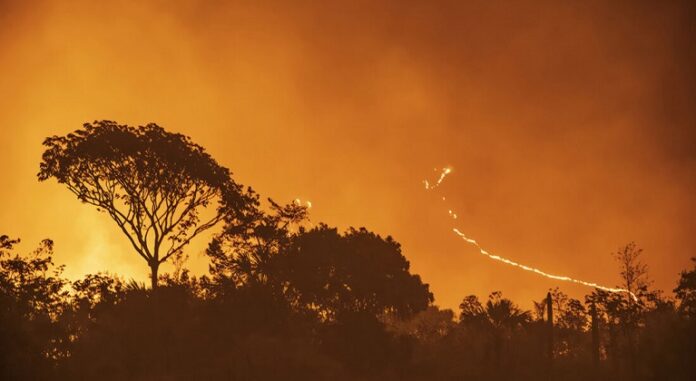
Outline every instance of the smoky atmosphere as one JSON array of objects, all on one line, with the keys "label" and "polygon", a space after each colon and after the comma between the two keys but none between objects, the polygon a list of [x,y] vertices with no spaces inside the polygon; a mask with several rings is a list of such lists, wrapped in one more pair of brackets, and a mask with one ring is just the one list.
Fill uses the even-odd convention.
[{"label": "smoky atmosphere", "polygon": [[691,1],[191,1],[0,1],[0,174],[0,308],[0,379],[229,380],[692,380],[696,375],[696,234],[696,8]]}]

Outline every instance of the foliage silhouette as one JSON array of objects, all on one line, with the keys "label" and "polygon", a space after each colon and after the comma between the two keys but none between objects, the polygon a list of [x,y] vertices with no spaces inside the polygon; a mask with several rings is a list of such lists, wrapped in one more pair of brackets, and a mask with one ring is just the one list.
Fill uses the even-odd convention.
[{"label": "foliage silhouette", "polygon": [[696,257],[690,259],[694,262],[694,267],[690,270],[684,270],[681,274],[678,285],[674,290],[676,296],[680,301],[680,312],[692,318],[696,318]]},{"label": "foliage silhouette", "polygon": [[51,362],[62,358],[61,345],[66,341],[56,320],[63,312],[68,294],[64,288],[66,281],[61,278],[62,267],[55,266],[52,260],[53,242],[45,239],[35,251],[27,255],[21,255],[13,252],[13,246],[20,241],[3,235],[0,239],[0,380],[50,378]]},{"label": "foliage silhouette", "polygon": [[[67,135],[49,137],[43,143],[45,147],[38,177],[42,181],[52,178],[63,184],[82,201],[108,213],[128,239],[137,253],[146,261],[151,270],[152,287],[156,289],[159,266],[175,255],[180,255],[184,247],[196,236],[220,222],[224,216],[230,216],[242,210],[249,201],[241,186],[233,182],[229,169],[221,166],[200,146],[192,142],[190,138],[180,134],[170,133],[153,123],[137,128],[104,120],[84,124],[83,128]],[[216,212],[209,218],[201,219],[201,210],[217,200],[219,204]]]},{"label": "foliage silhouette", "polygon": [[211,273],[216,284],[238,286],[250,284],[265,285],[288,301],[294,308],[315,314],[326,320],[334,320],[343,313],[366,313],[374,317],[391,311],[405,317],[425,309],[434,300],[426,284],[422,283],[420,277],[409,273],[410,264],[401,253],[400,245],[390,237],[384,238],[365,229],[349,229],[344,235],[322,223],[308,231],[300,225],[306,217],[307,208],[294,204],[282,206],[270,200],[270,213],[259,213],[255,219],[243,226],[236,223],[226,225],[223,233],[214,238],[208,250],[211,261]]},{"label": "foliage silhouette", "polygon": [[[160,275],[160,286],[156,291],[109,274],[92,274],[70,283],[61,277],[62,267],[52,264],[52,241],[44,241],[35,252],[22,256],[13,250],[18,241],[0,236],[0,343],[0,377],[15,380],[60,379],[148,380],[152,379],[307,380],[534,380],[545,376],[544,335],[546,322],[531,319],[531,315],[495,291],[484,304],[474,295],[464,298],[457,321],[453,312],[435,307],[426,286],[411,275],[396,243],[360,228],[341,234],[323,224],[311,229],[285,230],[287,241],[268,257],[268,265],[255,268],[253,277],[241,276],[230,281],[233,271],[211,265],[211,275],[197,278],[184,269],[175,274]],[[668,300],[648,288],[640,308],[632,307],[624,296],[597,290],[588,296],[586,305],[557,289],[551,290],[555,317],[554,379],[692,380],[696,325],[689,304],[696,289],[691,281],[696,270],[683,271],[677,287],[677,301]],[[591,365],[588,303],[593,303],[599,312],[602,359],[598,370]],[[390,282],[399,275],[419,286],[414,289]]]}]

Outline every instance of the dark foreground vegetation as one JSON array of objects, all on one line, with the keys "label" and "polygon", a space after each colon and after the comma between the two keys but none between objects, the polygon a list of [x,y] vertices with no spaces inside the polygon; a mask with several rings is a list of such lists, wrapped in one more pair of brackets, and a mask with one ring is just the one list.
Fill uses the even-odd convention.
[{"label": "dark foreground vegetation", "polygon": [[[560,380],[693,380],[696,374],[696,267],[682,272],[671,299],[651,287],[639,248],[630,243],[614,254],[625,287],[638,297],[596,290],[581,300],[571,299],[557,288],[550,291],[549,300],[536,300],[534,311],[525,311],[496,291],[482,300],[473,295],[464,297],[458,311],[438,309],[427,284],[411,271],[398,243],[361,228],[341,232],[324,224],[308,225],[306,207],[296,204],[260,203],[256,193],[233,182],[230,173],[184,136],[168,133],[156,125],[134,128],[98,121],[68,136],[48,138],[39,178],[56,178],[81,200],[102,210],[116,222],[153,274],[150,287],[106,273],[88,275],[78,281],[67,281],[52,260],[52,241],[46,240],[32,253],[17,253],[15,239],[0,236],[0,380]],[[222,228],[209,245],[210,274],[194,278],[184,267],[183,247],[195,236],[219,222]],[[158,274],[159,265],[170,260],[176,265],[173,274]]]}]

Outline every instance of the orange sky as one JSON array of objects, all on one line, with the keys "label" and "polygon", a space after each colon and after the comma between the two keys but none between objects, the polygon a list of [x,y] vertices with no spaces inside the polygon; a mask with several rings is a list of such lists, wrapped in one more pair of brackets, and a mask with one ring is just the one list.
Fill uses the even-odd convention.
[{"label": "orange sky", "polygon": [[[236,180],[282,202],[298,197],[313,201],[312,219],[341,227],[362,226],[399,240],[414,269],[431,285],[439,305],[454,308],[464,295],[499,290],[524,305],[558,283],[488,260],[451,234],[451,223],[437,198],[423,190],[421,180],[436,175],[432,168],[450,165],[455,170],[442,188],[460,215],[459,226],[490,251],[548,271],[609,285],[618,283],[617,270],[609,253],[633,239],[642,248],[656,286],[670,291],[695,252],[696,178],[696,60],[694,8],[679,3],[587,2],[498,3],[494,8],[485,2],[350,1],[343,5],[313,5],[309,2],[242,2],[227,6],[215,1],[87,2],[70,1],[0,2],[0,149],[3,205],[0,209],[0,233],[24,239],[20,249],[29,251],[45,236],[56,240],[56,257],[71,278],[103,269],[145,281],[147,269],[108,217],[81,203],[54,181],[39,183],[36,178],[44,137],[71,132],[87,120],[108,119],[135,125],[153,122],[190,136],[233,172]],[[206,270],[205,237],[189,247],[190,265],[197,273]],[[578,298],[589,289],[560,283],[560,287]]]}]

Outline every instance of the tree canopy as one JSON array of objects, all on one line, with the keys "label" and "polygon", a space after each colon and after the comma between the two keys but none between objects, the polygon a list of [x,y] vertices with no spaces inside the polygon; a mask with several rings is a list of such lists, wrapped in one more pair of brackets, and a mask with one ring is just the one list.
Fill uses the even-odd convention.
[{"label": "tree canopy", "polygon": [[[128,239],[135,251],[150,265],[153,289],[157,284],[158,266],[177,254],[196,236],[220,222],[224,216],[233,216],[244,208],[249,199],[243,188],[232,180],[230,171],[216,162],[204,149],[182,134],[172,133],[153,123],[138,128],[105,120],[84,124],[83,128],[64,136],[55,136],[47,138],[38,176],[41,182],[53,177],[76,195],[79,200],[108,213]],[[204,217],[202,211],[217,200],[217,209]]]},{"label": "tree canopy", "polygon": [[419,276],[410,272],[410,264],[402,254],[400,244],[390,237],[384,238],[364,228],[351,228],[342,234],[335,228],[320,224],[308,230],[300,225],[306,217],[306,208],[295,204],[281,206],[271,200],[271,213],[259,213],[252,223],[243,224],[227,224],[224,232],[216,237],[211,244],[208,251],[211,261],[210,271],[218,283],[228,282],[236,286],[247,284],[260,284],[272,289],[298,308],[310,310],[330,320],[347,313],[366,313],[375,317],[389,311],[405,317],[427,308],[433,299],[428,285],[423,283]]}]

